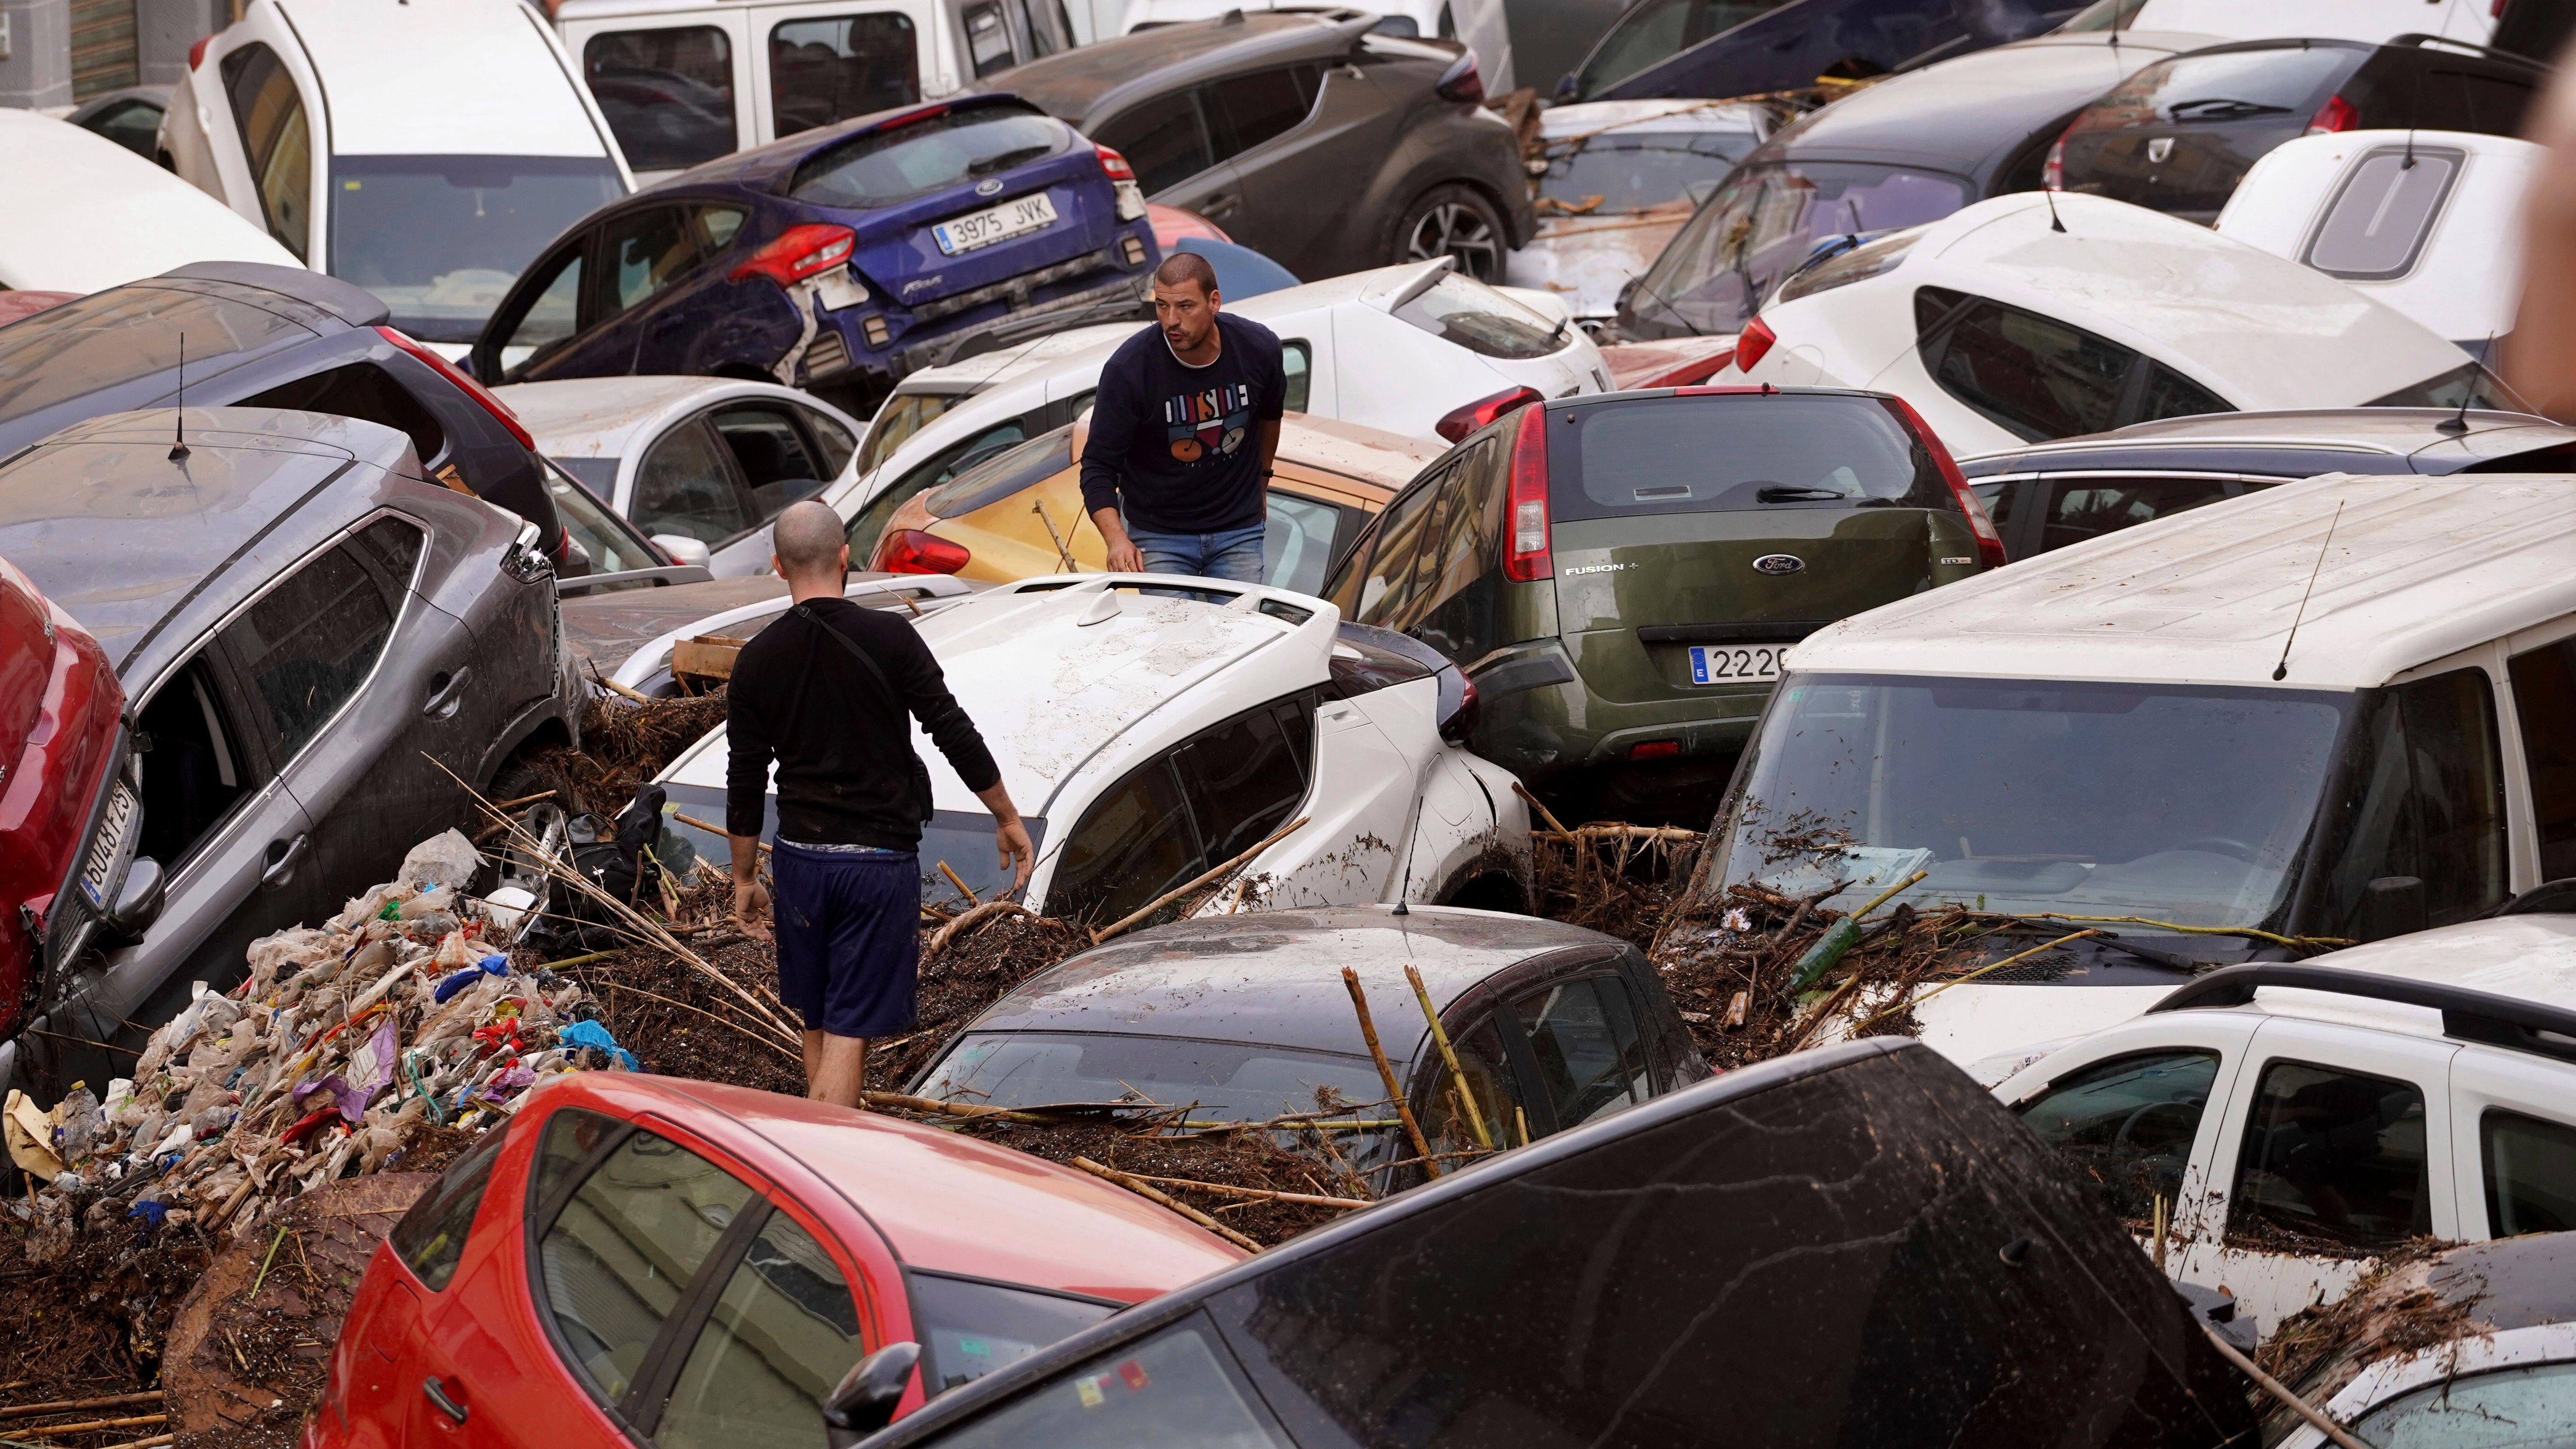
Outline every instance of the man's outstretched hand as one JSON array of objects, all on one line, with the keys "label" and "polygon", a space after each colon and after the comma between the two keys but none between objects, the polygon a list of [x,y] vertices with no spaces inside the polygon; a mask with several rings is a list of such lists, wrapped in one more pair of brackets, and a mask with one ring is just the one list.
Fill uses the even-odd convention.
[{"label": "man's outstretched hand", "polygon": [[1023,821],[1015,814],[997,825],[996,838],[1000,864],[1014,872],[1012,892],[1016,893],[1027,886],[1034,869],[1034,853],[1033,844]]},{"label": "man's outstretched hand", "polygon": [[735,924],[748,938],[767,941],[771,935],[768,923],[770,900],[768,891],[759,881],[759,844],[757,837],[729,836],[734,902],[732,917]]}]

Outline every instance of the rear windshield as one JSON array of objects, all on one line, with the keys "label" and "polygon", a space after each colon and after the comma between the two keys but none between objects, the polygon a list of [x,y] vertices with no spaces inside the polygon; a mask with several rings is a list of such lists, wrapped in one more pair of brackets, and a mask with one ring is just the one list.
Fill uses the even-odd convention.
[{"label": "rear windshield", "polygon": [[1482,282],[1451,272],[1418,296],[1395,309],[1394,316],[1420,329],[1481,355],[1505,359],[1529,359],[1550,355],[1564,346],[1567,327],[1546,320],[1536,312]]},{"label": "rear windshield", "polygon": [[1868,397],[1779,394],[1653,399],[1576,409],[1577,427],[1557,426],[1550,440],[1551,512],[1556,520],[1803,507],[1890,506],[1956,508],[1936,464],[1881,402]]},{"label": "rear windshield", "polygon": [[1715,196],[1697,212],[1634,285],[1628,308],[1654,335],[1733,333],[1752,317],[1779,281],[1807,260],[1817,243],[1827,238],[1907,228],[1940,220],[1967,204],[1970,192],[1962,180],[1944,173],[1865,163],[1795,162],[1739,167]]},{"label": "rear windshield", "polygon": [[0,423],[61,402],[177,368],[182,335],[186,336],[191,374],[203,381],[239,359],[234,356],[313,336],[311,330],[268,310],[224,298],[156,286],[123,287],[68,302],[0,331]]},{"label": "rear windshield", "polygon": [[[1056,1032],[972,1032],[963,1037],[917,1088],[922,1096],[1005,1108],[1142,1099],[1188,1109],[1191,1122],[1259,1122],[1319,1110],[1319,1091],[1350,1104],[1377,1104],[1386,1095],[1375,1067],[1367,1057],[1269,1045],[1217,1042],[1175,1037]],[[1347,1156],[1355,1144],[1342,1142]]]},{"label": "rear windshield", "polygon": [[855,209],[886,207],[1055,154],[1065,146],[1069,133],[1063,125],[1036,111],[1011,107],[981,107],[963,112],[947,111],[883,130],[866,133],[806,160],[795,173],[789,192],[795,199],[819,205]]},{"label": "rear windshield", "polygon": [[934,518],[957,518],[996,503],[1072,466],[1071,427],[1067,425],[989,457],[929,493],[923,503]]},{"label": "rear windshield", "polygon": [[2307,116],[2331,94],[2335,85],[2368,54],[2365,48],[2324,45],[2217,52],[2178,57],[2148,67],[2110,91],[2078,122],[2078,129],[2111,129],[2132,126],[2227,122],[2264,116]]}]

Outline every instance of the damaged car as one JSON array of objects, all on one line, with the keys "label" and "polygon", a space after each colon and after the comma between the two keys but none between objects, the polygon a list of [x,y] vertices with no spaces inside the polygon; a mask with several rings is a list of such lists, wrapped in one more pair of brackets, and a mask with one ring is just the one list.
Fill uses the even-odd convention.
[{"label": "damaged car", "polygon": [[[1474,691],[1447,660],[1402,635],[1344,625],[1322,600],[1264,586],[1193,578],[1193,597],[1158,597],[1139,590],[1169,588],[1168,575],[1093,575],[1034,579],[1002,586],[923,617],[917,625],[956,698],[990,747],[1039,855],[1022,903],[1033,911],[1105,925],[1166,907],[1180,887],[1225,885],[1202,909],[1413,901],[1520,910],[1529,902],[1532,859],[1528,815],[1511,775],[1462,747],[1475,721]],[[994,853],[991,816],[915,726],[915,751],[931,775],[933,810],[919,847],[924,903],[958,902],[956,884],[986,899],[1012,885]],[[704,859],[725,858],[724,835],[699,823],[724,821],[728,737],[717,730],[685,753],[661,775],[678,826]],[[775,830],[773,790],[763,835]]]}]

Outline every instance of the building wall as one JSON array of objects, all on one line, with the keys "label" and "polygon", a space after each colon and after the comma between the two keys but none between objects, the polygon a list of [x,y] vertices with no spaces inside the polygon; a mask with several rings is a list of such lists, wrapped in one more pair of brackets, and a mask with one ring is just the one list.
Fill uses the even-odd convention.
[{"label": "building wall", "polygon": [[70,54],[70,0],[0,0],[0,23],[5,23],[7,38],[5,56],[0,56],[0,105],[19,107],[57,107],[71,105],[73,94]]}]

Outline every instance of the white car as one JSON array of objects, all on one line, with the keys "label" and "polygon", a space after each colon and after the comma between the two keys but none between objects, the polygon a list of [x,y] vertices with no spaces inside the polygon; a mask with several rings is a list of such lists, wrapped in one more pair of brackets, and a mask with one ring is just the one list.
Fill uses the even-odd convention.
[{"label": "white car", "polygon": [[766,572],[771,552],[766,524],[788,504],[851,482],[861,423],[808,393],[768,382],[700,377],[641,376],[576,379],[517,384],[495,389],[549,457],[681,563],[704,563],[717,578]]},{"label": "white car", "polygon": [[2521,207],[2547,150],[2512,137],[2439,131],[2375,130],[2311,135],[2278,146],[2255,163],[2213,224],[2216,233],[2314,268],[2393,308],[2483,359],[2493,358],[2487,342],[2512,331],[2520,295]]},{"label": "white car", "polygon": [[301,263],[259,228],[126,148],[79,126],[24,110],[0,108],[0,154],[10,159],[0,178],[0,289],[90,293],[201,261],[248,261],[295,267]]},{"label": "white car", "polygon": [[[927,615],[917,623],[956,697],[991,749],[1039,852],[1025,905],[1106,925],[1256,849],[1202,910],[1405,901],[1522,909],[1529,899],[1531,848],[1527,813],[1510,774],[1458,745],[1473,723],[1473,697],[1454,667],[1402,636],[1342,623],[1331,603],[1267,586],[1193,580],[1198,597],[1147,596],[1134,591],[1171,583],[1152,575],[1082,575],[1008,584]],[[920,846],[924,902],[958,904],[941,863],[987,899],[1001,886],[990,817],[916,725],[912,747],[930,771],[935,812]],[[728,736],[715,731],[662,774],[673,812],[711,823],[724,820]],[[693,842],[702,856],[723,859],[722,838],[699,830]]]},{"label": "white car", "polygon": [[2492,38],[2502,0],[2099,0],[2061,27],[2061,31],[2156,30],[2199,32],[2229,39],[2263,39],[2286,36],[2347,39],[2378,43],[2406,33],[2422,33],[2483,45]]},{"label": "white car", "polygon": [[[1413,36],[1460,40],[1474,52],[1490,93],[1499,96],[1516,89],[1513,52],[1504,0],[1381,0],[1365,8],[1384,16],[1380,28],[1411,26]],[[1333,8],[1310,0],[1126,0],[1120,34],[1167,24],[1218,19],[1230,12],[1257,12],[1267,10],[1325,10]]]},{"label": "white car", "polygon": [[262,227],[304,265],[365,287],[389,304],[393,326],[453,357],[462,357],[519,273],[546,244],[582,216],[634,189],[631,175],[606,124],[540,13],[518,0],[250,0],[238,21],[198,43],[162,122],[158,144],[178,174]]},{"label": "white car", "polygon": [[2525,914],[2467,923],[2334,953],[2307,965],[2245,964],[2202,975],[2143,1015],[2036,1059],[1993,1090],[2151,1242],[2161,1197],[2167,1273],[2182,1281],[2227,1289],[2266,1335],[2286,1314],[2348,1290],[2378,1255],[2419,1237],[2466,1242],[2564,1224],[2535,1220],[2524,1200],[2563,1204],[2576,1175],[2576,916]]},{"label": "white car", "polygon": [[[1526,389],[1548,398],[1611,390],[1607,363],[1561,302],[1542,294],[1495,288],[1456,273],[1454,258],[1443,257],[1377,269],[1269,292],[1223,307],[1270,328],[1282,338],[1288,410],[1353,422],[1400,435],[1455,441],[1487,420],[1476,409],[1498,409]],[[912,374],[882,407],[863,450],[862,477],[826,498],[852,527],[854,552],[871,548],[886,518],[911,497],[950,478],[961,461],[1061,425],[1088,407],[1102,365],[1136,327],[1083,329],[1099,340],[1041,367],[1009,352]]]},{"label": "white car", "polygon": [[2340,281],[2175,217],[2096,196],[2035,192],[1992,198],[1930,224],[1880,237],[1789,275],[1739,337],[1733,367],[1713,380],[1862,388],[1895,394],[1911,405],[1955,454],[1979,454],[2163,418],[2217,412],[2375,406],[2497,406],[2525,410],[2455,344]]}]

